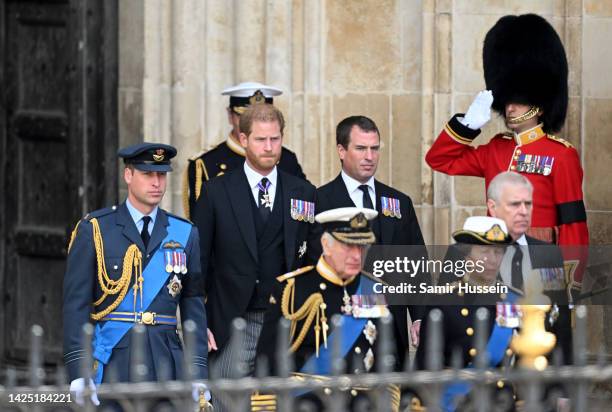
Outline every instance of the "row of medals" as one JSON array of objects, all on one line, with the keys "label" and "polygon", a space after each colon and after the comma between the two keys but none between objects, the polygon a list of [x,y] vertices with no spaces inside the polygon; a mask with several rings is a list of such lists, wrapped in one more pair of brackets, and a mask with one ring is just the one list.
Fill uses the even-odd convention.
[{"label": "row of medals", "polygon": [[171,257],[172,255],[172,263],[168,257],[168,254],[165,254],[166,262],[166,266],[165,268],[166,272],[170,273],[174,272],[176,274],[187,274],[186,258],[186,254],[183,252],[172,252]]}]

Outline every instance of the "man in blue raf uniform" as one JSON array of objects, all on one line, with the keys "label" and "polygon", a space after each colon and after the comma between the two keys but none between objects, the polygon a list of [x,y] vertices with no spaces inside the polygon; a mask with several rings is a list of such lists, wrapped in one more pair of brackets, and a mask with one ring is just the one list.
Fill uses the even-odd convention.
[{"label": "man in blue raf uniform", "polygon": [[[391,315],[383,295],[372,294],[375,280],[361,271],[367,246],[375,243],[375,237],[369,222],[379,214],[376,210],[356,207],[344,207],[326,211],[316,216],[316,221],[322,225],[324,232],[321,238],[322,252],[316,266],[309,266],[287,273],[276,278],[276,286],[270,300],[257,350],[258,356],[265,356],[271,365],[273,374],[278,374],[276,363],[278,321],[283,317],[291,321],[291,340],[289,344],[295,363],[296,377],[317,379],[331,373],[331,352],[335,340],[342,339],[342,356],[346,362],[348,373],[355,374],[375,372],[378,352],[377,347],[381,342],[378,331],[379,319]],[[405,327],[405,321],[394,317],[392,332],[397,357],[392,369],[399,371],[402,367],[401,357],[404,353],[408,343],[406,334],[401,332]],[[252,410],[275,410],[275,395],[254,394],[251,401]],[[302,398],[299,402],[312,403],[311,410],[324,410],[323,401],[314,394],[304,390],[293,394]],[[400,404],[400,394],[398,386],[389,386],[392,404],[383,410],[397,411]],[[351,411],[356,402],[366,401],[367,392],[352,387],[350,394]],[[330,319],[335,314],[342,315],[342,330],[331,328]]]},{"label": "man in blue raf uniform", "polygon": [[[199,327],[196,333],[193,362],[198,380],[207,378],[206,316],[202,292],[203,288],[198,232],[191,223],[158,208],[166,189],[167,172],[171,171],[171,160],[176,154],[176,148],[164,144],[142,143],[119,150],[118,154],[125,162],[124,177],[129,192],[125,203],[90,213],[77,224],[70,243],[63,290],[64,360],[71,383],[70,388],[79,404],[83,402],[83,392],[86,384],[94,390],[92,401],[98,403],[94,386],[107,381],[112,374],[123,382],[131,380],[130,371],[130,330],[137,322],[146,326],[145,342],[142,348],[146,371],[146,380],[177,379],[183,376],[182,346],[177,333],[177,307],[180,307],[182,321],[193,320]],[[91,321],[95,326],[93,341],[93,382],[85,382],[80,372],[80,364],[84,354],[82,343],[82,325]],[[194,386],[194,400],[199,400],[206,387],[197,382]]]},{"label": "man in blue raf uniform", "polygon": [[[192,218],[196,202],[200,196],[203,182],[224,174],[231,170],[241,168],[245,160],[245,151],[240,142],[240,117],[249,106],[262,103],[273,104],[273,97],[283,94],[280,89],[255,82],[244,82],[223,90],[222,95],[229,96],[229,107],[227,107],[228,120],[232,128],[226,140],[210,150],[197,153],[189,161],[183,177],[183,205],[186,217]],[[278,167],[285,172],[303,179],[306,178],[295,154],[286,147],[282,147],[281,155],[278,161]]]}]

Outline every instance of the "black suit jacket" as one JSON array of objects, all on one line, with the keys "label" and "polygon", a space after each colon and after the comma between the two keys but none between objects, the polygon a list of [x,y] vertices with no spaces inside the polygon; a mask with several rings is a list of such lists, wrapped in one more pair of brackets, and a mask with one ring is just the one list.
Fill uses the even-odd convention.
[{"label": "black suit jacket", "polygon": [[[376,202],[376,208],[379,213],[378,222],[380,229],[380,239],[377,239],[377,244],[388,245],[423,245],[424,241],[411,199],[403,193],[376,180],[375,179]],[[340,173],[335,179],[317,189],[317,213],[336,208],[343,207],[355,207]],[[380,199],[381,196],[398,199],[400,202],[402,215],[401,219],[383,216]]]},{"label": "black suit jacket", "polygon": [[[424,245],[424,241],[411,199],[403,193],[376,180],[375,179],[376,202],[376,208],[379,213],[377,220],[378,230],[380,235],[377,239],[377,244],[386,245]],[[337,207],[355,207],[340,173],[335,179],[317,189],[317,214]],[[401,219],[382,215],[380,196],[399,199],[401,210]],[[412,320],[421,319],[424,310],[423,306],[411,305],[407,307],[409,308]],[[405,310],[401,310],[399,306],[395,305],[390,307],[394,316],[404,320],[404,324],[408,324]],[[321,253],[321,242],[313,242],[310,258],[318,257]],[[401,331],[406,334],[402,339],[408,341],[406,327]],[[318,228],[318,232],[322,232],[322,228]]]},{"label": "black suit jacket", "polygon": [[[196,205],[194,220],[201,237],[201,261],[206,284],[208,324],[219,346],[225,345],[230,336],[230,326],[233,319],[244,315],[255,287],[259,256],[252,204],[254,200],[243,168],[238,168],[206,183]],[[308,182],[278,169],[278,188],[282,197],[282,207],[285,273],[304,265],[306,258],[305,254],[300,252],[300,247],[307,241],[312,224],[292,219],[290,213],[290,200],[295,199],[315,202],[315,187]],[[262,275],[276,277],[283,273],[268,273]]]}]

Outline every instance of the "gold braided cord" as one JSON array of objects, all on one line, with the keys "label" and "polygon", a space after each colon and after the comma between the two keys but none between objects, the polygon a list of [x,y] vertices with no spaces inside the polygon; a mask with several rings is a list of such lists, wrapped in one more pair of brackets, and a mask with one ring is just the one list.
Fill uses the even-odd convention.
[{"label": "gold braided cord", "polygon": [[203,182],[203,175],[205,178],[205,180],[210,180],[205,166],[203,160],[200,158],[195,161],[195,183],[194,187],[195,195],[195,199],[198,200],[200,196]]},{"label": "gold braided cord", "polygon": [[183,206],[185,217],[190,218],[189,194],[189,174],[188,172],[189,166],[187,166],[184,171],[183,175],[182,184],[182,196]]},{"label": "gold braided cord", "polygon": [[531,119],[535,117],[540,114],[540,108],[536,106],[532,106],[527,112],[522,115],[516,117],[510,118],[507,119],[507,122],[511,124],[519,124]]},{"label": "gold braided cord", "polygon": [[[313,293],[297,311],[293,310],[294,293],[295,285],[294,279],[289,279],[287,285],[283,291],[281,303],[281,309],[284,317],[291,321],[291,329],[294,333],[298,321],[304,320],[303,325],[297,337],[290,347],[290,352],[294,352],[301,346],[310,327],[313,321],[319,314],[319,309],[323,310],[320,305],[325,301],[320,293]],[[291,312],[289,308],[291,305]]]},{"label": "gold braided cord", "polygon": [[98,321],[110,313],[121,303],[128,291],[134,269],[136,270],[137,276],[142,273],[142,254],[136,245],[130,245],[127,250],[123,262],[123,268],[121,276],[118,280],[113,280],[108,276],[104,258],[104,249],[103,240],[98,222],[95,218],[91,220],[94,244],[96,253],[98,282],[103,294],[101,298],[94,302],[94,306],[98,306],[110,295],[118,295],[114,302],[101,312],[91,313],[91,319]]},{"label": "gold braided cord", "polygon": [[70,252],[71,248],[77,233],[78,228],[80,224],[81,220],[79,220],[75,226],[71,234],[68,246],[68,252]]}]

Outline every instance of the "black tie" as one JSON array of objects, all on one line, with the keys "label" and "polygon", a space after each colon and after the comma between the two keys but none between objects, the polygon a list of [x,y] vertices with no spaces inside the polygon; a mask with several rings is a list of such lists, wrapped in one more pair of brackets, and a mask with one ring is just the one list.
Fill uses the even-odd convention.
[{"label": "black tie", "polygon": [[259,193],[258,197],[259,201],[259,211],[262,218],[265,223],[272,212],[272,205],[268,190],[271,184],[271,182],[265,177],[258,183]]},{"label": "black tie", "polygon": [[148,226],[151,220],[151,216],[145,216],[142,218],[143,222],[143,228],[141,233],[141,237],[145,247],[145,250],[148,246],[149,240],[150,240],[150,236],[148,228]]},{"label": "black tie", "polygon": [[363,193],[363,207],[365,208],[374,209],[374,207],[371,198],[369,194],[369,189],[368,185],[360,185],[359,188]]},{"label": "black tie", "polygon": [[523,290],[523,270],[522,265],[523,253],[521,249],[520,245],[514,245],[515,252],[512,259],[511,267],[512,286],[518,289]]}]

